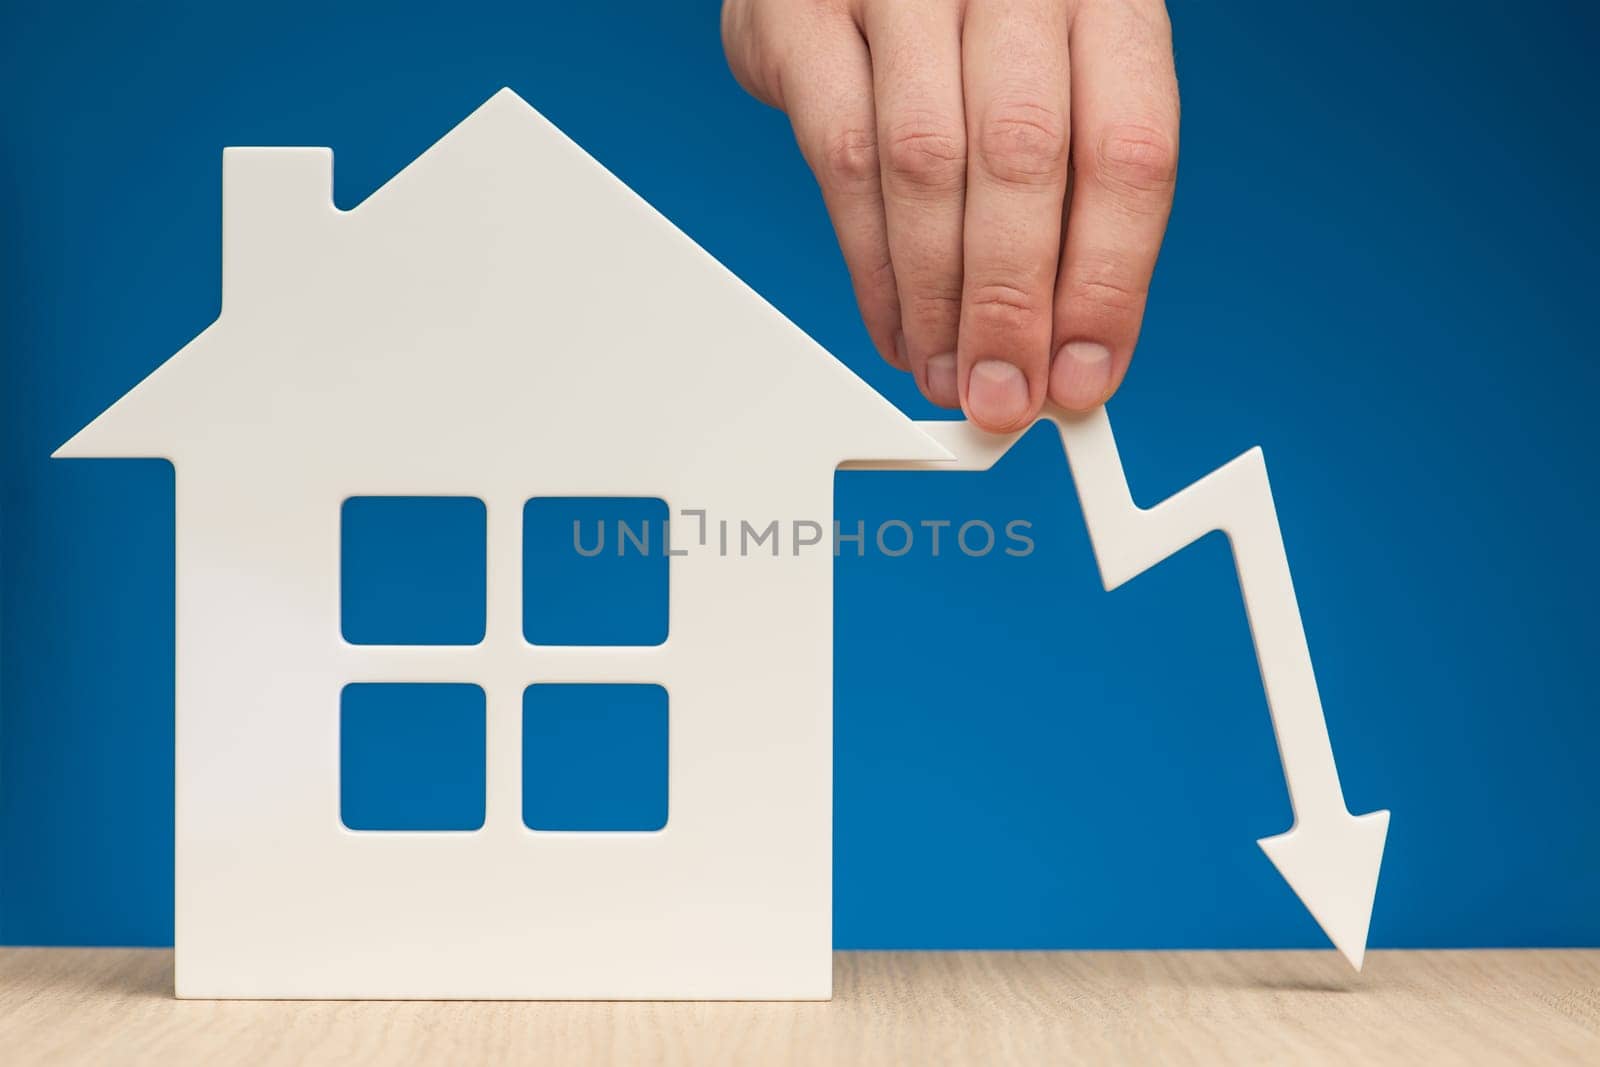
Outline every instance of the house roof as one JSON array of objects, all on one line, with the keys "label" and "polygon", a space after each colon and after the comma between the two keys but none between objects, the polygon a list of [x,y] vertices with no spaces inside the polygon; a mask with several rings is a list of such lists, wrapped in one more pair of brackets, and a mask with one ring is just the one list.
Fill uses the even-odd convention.
[{"label": "house roof", "polygon": [[332,153],[324,148],[229,148],[224,153],[223,302],[220,318],[56,451],[56,457],[181,457],[186,449],[233,439],[284,437],[310,426],[360,423],[360,440],[381,451],[407,448],[422,427],[450,427],[430,447],[511,448],[577,440],[586,422],[628,423],[654,441],[687,439],[686,425],[723,440],[776,436],[832,460],[942,460],[948,452],[516,95],[505,88],[360,205],[346,213],[332,206]]}]

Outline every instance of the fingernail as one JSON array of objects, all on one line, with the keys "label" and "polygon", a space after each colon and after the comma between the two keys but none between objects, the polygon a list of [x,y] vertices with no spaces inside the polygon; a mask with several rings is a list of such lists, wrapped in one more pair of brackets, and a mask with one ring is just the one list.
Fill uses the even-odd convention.
[{"label": "fingernail", "polygon": [[926,365],[927,393],[930,400],[936,404],[947,407],[958,406],[959,400],[956,378],[956,358],[954,353],[943,353],[929,358]]},{"label": "fingernail", "polygon": [[1017,366],[998,360],[984,360],[974,365],[970,374],[967,393],[967,410],[976,421],[985,427],[1001,429],[1011,428],[1026,415],[1029,405],[1029,388],[1023,372]]},{"label": "fingernail", "polygon": [[1111,384],[1111,353],[1107,347],[1099,343],[1086,341],[1071,341],[1061,347],[1051,369],[1050,396],[1059,404],[1070,409],[1081,410],[1096,406],[1105,400]]},{"label": "fingernail", "polygon": [[909,368],[909,362],[905,338],[903,330],[895,333],[894,342],[894,350],[896,358],[896,366],[902,369]]}]

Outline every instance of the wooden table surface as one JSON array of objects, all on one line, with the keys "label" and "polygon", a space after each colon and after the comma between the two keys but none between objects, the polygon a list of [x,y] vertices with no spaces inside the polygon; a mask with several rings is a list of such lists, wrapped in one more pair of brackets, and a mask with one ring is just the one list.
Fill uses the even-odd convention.
[{"label": "wooden table surface", "polygon": [[633,1003],[176,1001],[172,996],[171,952],[160,950],[0,949],[0,1064],[273,1064],[488,1063],[750,1065],[885,1063],[936,1064],[1154,1063],[1600,1063],[1600,951],[1373,952],[1359,975],[1330,952],[1076,952],[841,953],[836,956],[836,997],[831,1003]]}]

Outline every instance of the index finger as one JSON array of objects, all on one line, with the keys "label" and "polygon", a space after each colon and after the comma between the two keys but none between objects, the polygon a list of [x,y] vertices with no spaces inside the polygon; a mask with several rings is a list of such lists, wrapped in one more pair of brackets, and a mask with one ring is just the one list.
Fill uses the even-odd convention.
[{"label": "index finger", "polygon": [[870,58],[866,42],[849,17],[814,19],[806,24],[786,68],[781,103],[788,114],[802,153],[814,172],[835,230],[867,330],[882,357],[894,367],[909,369],[900,338],[900,312],[894,269],[891,263],[880,180]]}]

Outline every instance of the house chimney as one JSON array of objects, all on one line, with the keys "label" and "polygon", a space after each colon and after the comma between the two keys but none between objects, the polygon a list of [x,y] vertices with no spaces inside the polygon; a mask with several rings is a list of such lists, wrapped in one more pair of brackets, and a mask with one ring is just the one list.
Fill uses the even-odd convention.
[{"label": "house chimney", "polygon": [[314,256],[318,231],[338,214],[332,200],[332,150],[319,147],[228,147],[223,154],[223,286],[225,307],[257,302],[293,284],[308,256]]}]

